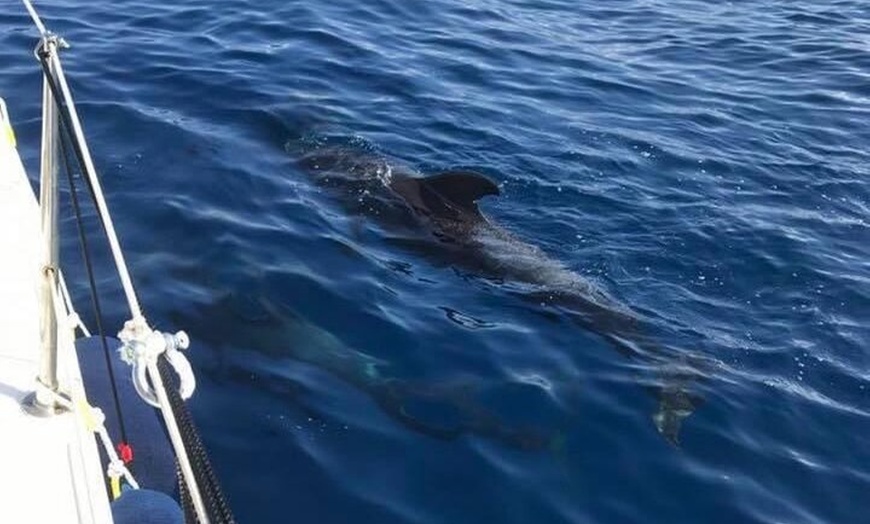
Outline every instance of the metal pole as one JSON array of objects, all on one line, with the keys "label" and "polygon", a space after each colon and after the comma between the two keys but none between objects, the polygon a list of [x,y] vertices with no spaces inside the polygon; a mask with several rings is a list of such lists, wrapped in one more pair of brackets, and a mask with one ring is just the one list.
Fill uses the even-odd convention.
[{"label": "metal pole", "polygon": [[[43,282],[41,292],[42,314],[42,345],[43,359],[39,377],[41,382],[53,390],[57,390],[57,319],[55,313],[52,288],[56,285],[57,271],[59,263],[58,218],[58,186],[57,181],[58,161],[58,118],[57,107],[47,82],[44,78],[43,95],[42,138],[40,184],[40,206],[42,213],[41,220],[44,244]],[[56,52],[55,44],[50,39],[45,42],[47,52],[51,54]]]},{"label": "metal pole", "polygon": [[[41,351],[38,380],[39,384],[35,393],[25,398],[23,403],[26,410],[32,414],[46,416],[56,413],[59,409],[52,394],[58,391],[57,367],[58,331],[56,310],[53,303],[54,290],[57,285],[59,258],[58,225],[58,192],[57,177],[59,136],[58,131],[58,111],[47,80],[44,78],[43,93],[41,160],[40,171],[40,195],[41,225],[44,249],[43,254],[42,279],[40,291],[41,307]],[[50,55],[56,53],[56,42],[51,38],[44,38],[42,44]],[[49,66],[52,74],[54,74],[54,68]]]}]

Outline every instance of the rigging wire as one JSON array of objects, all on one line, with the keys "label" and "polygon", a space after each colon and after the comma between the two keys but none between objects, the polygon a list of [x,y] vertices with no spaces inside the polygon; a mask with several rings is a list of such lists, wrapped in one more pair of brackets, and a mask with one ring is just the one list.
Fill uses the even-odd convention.
[{"label": "rigging wire", "polygon": [[29,0],[22,0],[24,5],[41,35],[41,36],[45,37],[47,35],[47,31],[38,14],[32,4]]},{"label": "rigging wire", "polygon": [[[125,449],[129,444],[117,387],[117,383],[111,361],[111,357],[102,323],[103,315],[96,284],[87,236],[85,232],[81,210],[73,175],[68,149],[65,143],[69,138],[69,130],[64,117],[60,118],[63,129],[59,142],[67,178],[69,184],[71,200],[75,215],[83,259],[87,272],[97,331],[103,350],[111,386],[114,406],[118,421],[121,434],[121,442],[118,448]],[[55,97],[55,102],[61,115],[68,117],[57,95],[58,91],[44,57],[40,55],[46,81]],[[124,451],[120,453],[125,456]]]},{"label": "rigging wire", "polygon": [[67,150],[64,138],[59,141],[69,186],[72,204],[74,210],[82,253],[87,272],[97,332],[101,342],[112,390],[114,407],[118,418],[121,435],[122,444],[129,444],[119,398],[116,379],[111,361],[111,357],[106,338],[102,320],[103,316],[96,284],[90,252],[86,234],[84,228],[82,215]]}]

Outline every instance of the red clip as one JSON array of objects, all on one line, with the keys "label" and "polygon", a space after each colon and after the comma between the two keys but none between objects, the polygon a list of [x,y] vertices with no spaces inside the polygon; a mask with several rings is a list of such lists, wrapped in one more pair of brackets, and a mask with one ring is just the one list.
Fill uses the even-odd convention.
[{"label": "red clip", "polygon": [[124,464],[129,464],[133,459],[133,450],[131,446],[124,442],[122,442],[117,445],[117,449],[122,460]]}]

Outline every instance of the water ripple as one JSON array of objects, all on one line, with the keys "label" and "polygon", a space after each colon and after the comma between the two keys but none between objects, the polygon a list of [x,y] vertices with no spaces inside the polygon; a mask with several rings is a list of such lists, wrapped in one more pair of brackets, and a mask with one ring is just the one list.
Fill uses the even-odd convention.
[{"label": "water ripple", "polygon": [[[73,44],[64,60],[147,313],[158,325],[189,330],[200,383],[192,408],[240,521],[306,521],[441,522],[861,522],[870,473],[868,393],[870,301],[868,152],[870,103],[870,14],[861,2],[728,2],[633,0],[584,5],[565,0],[305,2],[292,4],[246,0],[195,0],[176,5],[120,0],[108,6],[57,0],[39,5],[49,25]],[[502,196],[481,200],[482,213],[511,233],[518,254],[547,253],[546,266],[599,288],[641,318],[633,360],[605,329],[590,330],[544,295],[446,256],[431,239],[376,214],[372,194],[360,191],[344,202],[299,169],[300,144],[354,148],[419,176],[453,168],[474,169],[497,182]],[[8,101],[25,161],[34,174],[38,161],[40,76],[31,54],[35,40],[24,10],[0,13],[1,95]],[[64,257],[77,299],[87,299],[73,237],[66,236]],[[113,326],[124,320],[122,296],[113,278],[99,279]],[[683,423],[670,442],[656,430],[671,415]],[[112,260],[100,247],[93,256],[107,276]]]}]

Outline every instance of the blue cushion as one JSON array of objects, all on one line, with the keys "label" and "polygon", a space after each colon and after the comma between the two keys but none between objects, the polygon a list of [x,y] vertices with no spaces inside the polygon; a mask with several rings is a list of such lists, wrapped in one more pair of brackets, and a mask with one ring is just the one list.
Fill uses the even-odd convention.
[{"label": "blue cushion", "polygon": [[111,511],[115,524],[184,524],[184,517],[183,512],[176,501],[169,496],[161,492],[144,489],[129,489],[122,492],[120,497],[111,503]]},{"label": "blue cushion", "polygon": [[[165,432],[161,418],[157,411],[139,397],[132,382],[130,366],[121,361],[117,352],[120,342],[116,339],[107,337],[108,346],[111,352],[111,359],[129,440],[134,452],[134,460],[129,467],[140,486],[177,496],[177,479],[174,453]],[[121,437],[104,355],[99,336],[77,339],[76,345],[84,383],[90,404],[102,408],[107,420],[105,424],[110,436],[116,444]],[[103,464],[107,462],[102,446],[98,446]]]}]

